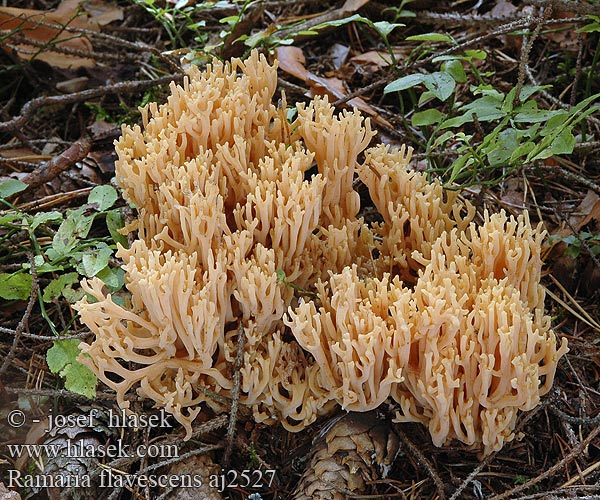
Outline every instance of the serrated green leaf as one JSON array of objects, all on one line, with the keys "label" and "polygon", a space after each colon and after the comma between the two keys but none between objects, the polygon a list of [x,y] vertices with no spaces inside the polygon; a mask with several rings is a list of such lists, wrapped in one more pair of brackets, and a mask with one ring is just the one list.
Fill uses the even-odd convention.
[{"label": "serrated green leaf", "polygon": [[0,184],[0,198],[7,198],[15,194],[23,191],[29,187],[29,185],[21,181],[14,179],[10,179],[1,183]]},{"label": "serrated green leaf", "polygon": [[28,299],[31,293],[32,279],[31,275],[21,272],[12,274],[4,273],[0,273],[0,297],[6,300],[21,300]]},{"label": "serrated green leaf", "polygon": [[427,89],[431,91],[435,96],[443,102],[453,93],[456,83],[450,75],[444,72],[436,72],[429,75],[425,75],[425,78],[423,82]]},{"label": "serrated green leaf", "polygon": [[411,121],[413,126],[425,126],[434,124],[438,123],[442,120],[443,116],[441,112],[436,109],[430,109],[423,111],[414,113]]},{"label": "serrated green leaf", "polygon": [[70,391],[85,396],[90,399],[96,398],[96,389],[98,380],[96,376],[88,367],[77,361],[70,365],[70,368],[66,372],[64,377],[65,383],[65,388]]},{"label": "serrated green leaf", "polygon": [[407,75],[396,80],[390,83],[384,88],[383,92],[387,93],[404,90],[415,86],[423,82],[427,75],[419,73],[414,73],[416,74]]},{"label": "serrated green leaf", "polygon": [[80,354],[79,346],[80,341],[76,339],[55,340],[53,346],[49,349],[46,355],[47,364],[52,373],[59,374],[65,381],[65,387],[69,390],[78,394],[81,394],[91,399],[95,397],[96,392],[97,378],[86,366],[79,362],[77,358]]},{"label": "serrated green leaf", "polygon": [[97,211],[103,211],[109,209],[115,203],[118,198],[118,195],[116,189],[109,185],[95,186],[90,193],[88,199],[88,204],[94,205]]},{"label": "serrated green leaf", "polygon": [[[73,292],[72,285],[79,283],[79,273],[74,272],[64,274],[53,280],[45,287],[42,297],[43,301],[48,303],[62,296],[72,295],[67,290]],[[68,293],[65,295],[65,290]]]},{"label": "serrated green leaf", "polygon": [[450,35],[438,33],[427,33],[423,34],[415,35],[407,37],[406,40],[413,41],[424,41],[439,42],[443,42],[454,43],[454,39]]}]

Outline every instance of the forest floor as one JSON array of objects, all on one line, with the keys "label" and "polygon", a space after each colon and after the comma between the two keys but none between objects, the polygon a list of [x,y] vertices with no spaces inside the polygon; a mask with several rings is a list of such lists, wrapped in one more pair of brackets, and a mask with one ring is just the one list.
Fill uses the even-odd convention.
[{"label": "forest floor", "polygon": [[[82,295],[79,280],[96,274],[118,289],[124,280],[114,253],[127,208],[110,181],[114,176],[114,140],[119,137],[122,123],[140,123],[139,105],[165,99],[171,79],[181,82],[185,64],[205,65],[214,54],[223,59],[246,56],[253,47],[279,61],[279,86],[290,103],[307,102],[310,96],[326,94],[339,110],[357,106],[377,131],[377,141],[414,147],[413,166],[456,188],[482,212],[504,210],[516,216],[527,209],[533,223],[542,222],[548,234],[543,248],[546,307],[557,336],[568,338],[569,352],[559,363],[554,388],[536,409],[519,415],[516,439],[486,458],[458,443],[435,448],[425,427],[415,424],[397,425],[401,450],[386,478],[373,478],[363,493],[348,498],[452,499],[535,499],[600,498],[600,22],[598,1],[484,0],[376,2],[367,0],[286,2],[281,0],[196,2],[168,0],[98,1],[15,0],[0,10],[0,366],[0,498],[19,498],[1,489],[10,483],[9,471],[76,470],[98,475],[100,470],[173,474],[210,466],[198,459],[203,453],[234,476],[244,470],[277,472],[271,486],[255,489],[239,482],[230,484],[221,498],[291,498],[311,453],[311,444],[327,422],[325,418],[298,434],[256,424],[243,410],[238,413],[234,436],[227,437],[228,417],[205,412],[193,440],[183,443],[180,429],[157,429],[120,435],[125,445],[181,443],[179,461],[165,458],[103,458],[102,470],[94,459],[36,458],[8,446],[16,444],[64,443],[65,435],[44,435],[49,415],[87,416],[93,408],[101,414],[118,410],[115,394],[79,368],[75,361],[78,341],[90,337],[71,305]],[[17,488],[22,498],[193,498],[200,493],[169,491],[138,484],[114,489]],[[107,428],[95,421],[95,427],[72,425],[67,438],[93,448],[106,443]],[[130,396],[137,413],[150,412],[151,404]]]}]

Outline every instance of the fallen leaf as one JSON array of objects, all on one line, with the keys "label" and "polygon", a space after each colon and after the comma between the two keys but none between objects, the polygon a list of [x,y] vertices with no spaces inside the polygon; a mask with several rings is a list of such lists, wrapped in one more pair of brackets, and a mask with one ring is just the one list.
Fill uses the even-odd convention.
[{"label": "fallen leaf", "polygon": [[[0,7],[0,33],[2,37],[0,47],[9,52],[15,51],[19,58],[26,60],[36,59],[44,61],[54,67],[62,68],[94,66],[95,61],[90,58],[77,55],[63,53],[52,50],[53,47],[79,52],[88,53],[92,51],[92,44],[85,36],[65,30],[65,26],[96,31],[99,27],[84,14],[78,15],[78,7],[79,1],[66,0],[54,11],[45,11],[6,7]],[[27,44],[26,39],[36,41],[36,45]]]},{"label": "fallen leaf", "polygon": [[276,48],[276,54],[279,69],[301,80],[306,81],[308,78],[309,73],[305,67],[305,57],[301,48],[293,46],[281,46]]},{"label": "fallen leaf", "polygon": [[[305,58],[302,49],[292,46],[283,46],[276,49],[276,53],[279,63],[279,69],[304,81],[309,86],[309,96],[322,95],[327,95],[333,100],[343,99],[349,94],[343,81],[335,77],[321,77],[313,74],[305,68]],[[349,104],[369,115],[378,123],[386,127],[394,128],[389,122],[380,116],[378,112],[362,99],[357,97],[348,101]]]},{"label": "fallen leaf", "polygon": [[578,232],[582,227],[586,225],[593,219],[600,225],[600,198],[593,190],[588,190],[588,192],[576,210],[576,214],[571,216],[569,219],[569,224]]}]

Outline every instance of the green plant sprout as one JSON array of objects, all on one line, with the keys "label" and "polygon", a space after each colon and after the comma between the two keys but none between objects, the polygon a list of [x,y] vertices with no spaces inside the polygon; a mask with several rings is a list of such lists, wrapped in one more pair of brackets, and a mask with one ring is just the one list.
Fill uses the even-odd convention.
[{"label": "green plant sprout", "polygon": [[291,282],[287,281],[285,271],[281,270],[276,270],[277,281],[283,284],[292,288],[297,291],[302,295],[305,295],[315,299],[319,296],[315,293],[307,290]]},{"label": "green plant sprout", "polygon": [[[8,198],[25,190],[29,185],[17,180],[8,180],[0,184],[0,204],[8,208],[0,212],[0,265],[18,266],[17,271],[0,273],[0,301],[29,300],[32,288],[33,270],[41,285],[37,301],[42,316],[57,339],[47,354],[48,364],[52,372],[60,375],[65,381],[65,386],[68,390],[91,397],[95,390],[96,376],[77,360],[79,339],[60,339],[74,322],[75,316],[60,329],[48,315],[47,304],[65,300],[72,304],[84,295],[79,283],[82,278],[98,276],[112,293],[120,291],[124,284],[124,270],[111,264],[117,242],[127,246],[127,240],[119,231],[124,225],[119,209],[113,207],[118,198],[117,191],[110,185],[98,186],[91,190],[86,205],[62,213],[58,211],[40,212],[33,215],[23,212],[9,202]],[[102,219],[110,236],[91,237],[90,233],[93,223]],[[32,255],[34,270],[29,259]]]}]

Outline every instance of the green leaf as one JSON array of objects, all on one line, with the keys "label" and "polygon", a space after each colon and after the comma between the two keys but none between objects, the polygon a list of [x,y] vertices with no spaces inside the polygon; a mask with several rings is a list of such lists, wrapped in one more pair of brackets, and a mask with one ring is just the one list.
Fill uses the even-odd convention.
[{"label": "green leaf", "polygon": [[61,296],[67,297],[72,295],[73,292],[72,285],[79,284],[79,273],[74,272],[64,274],[53,280],[45,287],[42,298],[44,302],[51,302]]},{"label": "green leaf", "polygon": [[30,227],[32,231],[35,231],[40,225],[55,221],[62,220],[63,217],[61,213],[57,211],[52,211],[50,212],[42,212],[35,214],[31,220]]},{"label": "green leaf", "polygon": [[566,128],[554,140],[551,145],[551,149],[552,153],[556,155],[565,154],[570,154],[573,152],[576,140],[572,133],[570,128]]},{"label": "green leaf", "polygon": [[518,135],[516,130],[512,129],[505,129],[499,133],[496,141],[491,145],[491,149],[486,155],[491,166],[498,166],[506,164],[515,150],[519,145]]},{"label": "green leaf", "polygon": [[373,23],[373,27],[383,38],[387,38],[387,37],[394,29],[398,27],[405,26],[404,24],[396,23],[390,23],[386,21],[379,21]]},{"label": "green leaf", "polygon": [[7,198],[15,194],[23,191],[29,187],[29,185],[21,181],[15,179],[11,179],[0,183],[0,198]]},{"label": "green leaf", "polygon": [[85,396],[91,399],[95,397],[97,381],[96,375],[91,370],[77,360],[80,353],[79,347],[80,341],[76,339],[55,340],[53,346],[49,349],[46,355],[47,364],[52,373],[57,374],[65,379],[65,388],[71,391]]},{"label": "green leaf", "polygon": [[414,113],[412,120],[412,125],[416,127],[421,126],[431,125],[437,123],[441,121],[443,117],[442,113],[436,109],[431,109],[423,111]]},{"label": "green leaf", "polygon": [[127,237],[119,232],[124,226],[124,221],[119,209],[114,209],[106,212],[106,224],[110,234],[112,238],[115,243],[119,243],[126,248],[128,245]]},{"label": "green leaf", "polygon": [[550,85],[532,86],[524,85],[521,90],[521,92],[520,97],[521,101],[525,101],[534,94],[542,90],[545,90],[553,87]]},{"label": "green leaf", "polygon": [[436,97],[442,101],[445,101],[453,93],[456,83],[452,77],[448,73],[442,72],[436,72],[429,75],[425,75],[425,78],[423,82],[427,89],[431,91]]},{"label": "green leaf", "polygon": [[466,56],[471,59],[484,60],[487,58],[487,53],[483,50],[478,49],[475,49],[471,50],[465,50],[465,56]]},{"label": "green leaf", "polygon": [[404,90],[415,86],[423,82],[427,75],[419,73],[414,73],[416,74],[407,75],[396,80],[390,83],[384,88],[383,93],[389,93]]},{"label": "green leaf", "polygon": [[18,212],[13,211],[1,216],[0,217],[0,226],[9,226],[16,220],[18,220],[22,218],[22,214]]},{"label": "green leaf", "polygon": [[563,110],[557,110],[555,115],[548,119],[547,123],[540,132],[541,137],[545,137],[551,135],[552,133],[559,132],[561,128],[565,125],[569,118],[569,113]]},{"label": "green leaf", "polygon": [[98,211],[103,211],[108,209],[115,203],[118,198],[117,191],[112,186],[108,185],[103,185],[101,186],[96,186],[90,193],[88,199],[88,204],[95,205],[95,209]]},{"label": "green leaf", "polygon": [[561,115],[565,113],[561,110],[554,110],[550,111],[537,109],[533,109],[531,110],[517,113],[517,114],[513,119],[514,123],[538,123],[546,121],[560,114]]},{"label": "green leaf", "polygon": [[100,271],[96,276],[103,281],[104,285],[108,288],[111,293],[114,293],[122,289],[125,283],[125,274],[123,269],[119,268],[112,268],[106,267]]},{"label": "green leaf", "polygon": [[75,210],[71,210],[67,211],[67,216],[58,229],[53,238],[52,247],[46,250],[46,255],[52,260],[68,257],[69,255],[77,245],[80,239],[86,237],[91,227],[94,217],[93,215],[83,215],[87,207],[81,207]]},{"label": "green leaf", "polygon": [[358,14],[353,15],[342,19],[337,20],[333,20],[324,22],[312,27],[313,30],[319,30],[328,27],[337,27],[342,26],[351,22],[357,21],[364,22],[372,26],[373,22],[366,18]]},{"label": "green leaf", "polygon": [[435,140],[431,147],[432,150],[434,150],[441,145],[445,143],[449,139],[454,137],[454,132],[452,131],[446,131]]},{"label": "green leaf", "polygon": [[112,249],[103,243],[100,243],[97,248],[89,250],[82,255],[81,263],[77,267],[77,271],[87,277],[92,277],[96,275],[108,265],[109,260],[112,255]]},{"label": "green leaf", "polygon": [[453,79],[458,83],[463,83],[467,81],[467,76],[462,64],[459,60],[453,59],[442,64],[442,70],[452,76]]},{"label": "green leaf", "polygon": [[422,34],[410,36],[406,38],[406,40],[413,41],[424,41],[439,42],[443,42],[454,43],[454,39],[450,35],[438,33],[425,33],[427,34]]},{"label": "green leaf", "polygon": [[517,160],[522,157],[530,154],[535,148],[535,144],[531,141],[527,141],[516,148],[511,155],[509,159],[509,163],[513,164]]},{"label": "green leaf", "polygon": [[6,300],[22,300],[30,298],[32,283],[32,278],[30,274],[22,273],[9,274],[7,273],[0,273],[0,297]]}]

